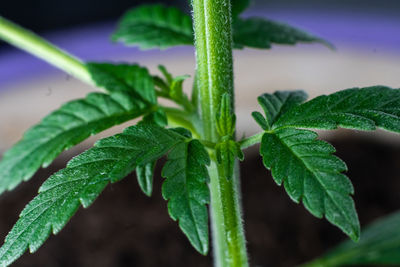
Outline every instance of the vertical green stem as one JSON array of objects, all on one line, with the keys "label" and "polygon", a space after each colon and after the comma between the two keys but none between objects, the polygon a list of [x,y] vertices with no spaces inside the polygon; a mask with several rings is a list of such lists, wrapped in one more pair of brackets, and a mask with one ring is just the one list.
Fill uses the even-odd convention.
[{"label": "vertical green stem", "polygon": [[84,64],[78,59],[51,44],[35,34],[11,22],[0,16],[0,38],[17,47],[28,52],[61,69],[71,75],[89,84],[94,85],[94,83]]},{"label": "vertical green stem", "polygon": [[[220,140],[216,128],[216,115],[219,107],[221,96],[227,92],[232,98],[230,103],[234,104],[232,49],[232,37],[230,9],[230,0],[193,0],[194,19],[196,43],[196,52],[197,62],[196,79],[200,97],[199,102],[203,125],[203,139],[216,144]],[[241,216],[238,165],[233,179],[228,179],[219,176],[217,167],[214,161],[210,168],[211,214],[211,221],[213,232],[214,253],[216,266],[248,266],[248,262]],[[36,35],[1,17],[0,18],[0,38],[26,51],[39,57],[83,81],[93,85],[90,74],[82,62]]]},{"label": "vertical green stem", "polygon": [[230,10],[230,0],[193,0],[193,10],[197,67],[197,79],[200,92],[200,100],[202,118],[204,126],[204,132],[205,138],[211,141],[217,142],[219,138],[215,126],[216,115],[222,94],[229,93],[233,99],[233,71],[232,48],[232,36]]},{"label": "vertical green stem", "polygon": [[239,267],[248,266],[248,261],[242,222],[241,220],[240,197],[240,193],[239,188],[240,184],[238,167],[237,166],[234,176],[229,180],[224,177],[219,176],[216,164],[214,162],[210,169],[210,174],[211,180],[210,184],[211,200],[211,222],[213,234],[213,244],[215,265],[223,267]]},{"label": "vertical green stem", "polygon": [[[216,117],[223,93],[228,93],[232,99],[231,103],[234,104],[232,46],[231,11],[230,0],[193,0],[193,10],[197,67],[197,84],[200,98],[199,102],[203,125],[203,134],[205,140],[217,143],[220,138],[216,129]],[[211,216],[211,223],[212,227],[215,265],[223,267],[228,266],[248,266],[248,262],[241,216],[239,183],[240,178],[237,170],[232,180],[219,175],[217,166],[214,162],[210,168]]]}]

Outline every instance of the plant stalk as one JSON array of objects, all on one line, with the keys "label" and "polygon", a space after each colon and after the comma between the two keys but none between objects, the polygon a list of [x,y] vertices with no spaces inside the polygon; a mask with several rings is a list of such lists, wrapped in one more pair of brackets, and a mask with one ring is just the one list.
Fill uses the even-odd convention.
[{"label": "plant stalk", "polygon": [[[199,91],[199,102],[204,127],[202,136],[205,142],[212,144],[217,143],[220,138],[216,130],[216,116],[222,94],[229,93],[233,102],[233,79],[232,46],[230,7],[230,0],[193,0],[196,40],[197,64],[196,85]],[[210,168],[211,214],[211,221],[213,232],[214,253],[216,266],[248,266],[246,247],[241,216],[238,165],[233,179],[228,180],[224,177],[219,177],[216,164],[212,163]],[[78,79],[88,84],[95,86],[90,74],[82,61],[55,46],[33,33],[5,19],[0,16],[0,38],[11,44],[36,56],[68,73]]]},{"label": "plant stalk", "polygon": [[215,125],[216,116],[219,106],[221,97],[224,93],[228,93],[232,98],[232,106],[234,102],[233,81],[232,37],[230,9],[230,0],[193,0],[193,13],[195,37],[196,54],[197,68],[196,72],[200,99],[200,108],[203,122],[205,138],[218,143],[219,138]]},{"label": "plant stalk", "polygon": [[48,42],[34,33],[23,28],[0,16],[0,38],[9,43],[25,51],[38,57],[84,82],[94,86],[94,82],[84,64],[78,59]]},{"label": "plant stalk", "polygon": [[[234,107],[232,43],[231,5],[230,0],[192,0],[197,66],[196,72],[197,88],[199,92],[199,108],[203,124],[203,139],[215,143],[220,141],[216,126],[216,119],[222,95],[228,93],[231,98],[231,111]],[[210,208],[215,266],[221,267],[248,266],[247,254],[241,214],[239,185],[240,181],[237,163],[235,175],[231,180],[219,175],[217,165],[214,161],[209,169],[211,202]]]}]

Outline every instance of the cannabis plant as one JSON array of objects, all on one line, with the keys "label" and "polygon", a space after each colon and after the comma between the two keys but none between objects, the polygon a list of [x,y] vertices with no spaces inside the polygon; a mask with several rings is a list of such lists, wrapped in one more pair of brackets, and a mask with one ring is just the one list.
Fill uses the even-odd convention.
[{"label": "cannabis plant", "polygon": [[[168,203],[168,211],[196,250],[205,256],[209,251],[209,213],[212,237],[213,257],[216,266],[249,266],[241,214],[239,164],[244,158],[242,149],[261,143],[260,154],[265,167],[271,172],[276,183],[283,186],[292,200],[303,205],[316,218],[324,218],[338,227],[356,243],[360,237],[360,226],[352,196],[354,192],[351,182],[344,173],[347,169],[346,164],[332,153],[336,151],[330,144],[319,139],[314,129],[332,130],[342,128],[370,131],[378,128],[393,132],[400,133],[400,90],[381,86],[349,89],[307,100],[307,94],[302,91],[284,91],[263,94],[257,99],[264,113],[253,112],[252,116],[260,126],[259,134],[242,139],[237,139],[235,121],[232,49],[254,48],[268,49],[274,44],[319,43],[332,49],[330,43],[296,28],[284,24],[258,17],[243,18],[239,16],[248,6],[250,0],[194,0],[189,3],[193,11],[191,16],[174,7],[159,5],[145,5],[128,11],[122,18],[112,38],[127,45],[137,46],[143,49],[166,48],[182,45],[195,45],[197,62],[192,93],[189,97],[183,90],[183,83],[188,76],[172,76],[164,66],[159,66],[162,76],[153,75],[143,66],[125,63],[83,62],[4,18],[0,18],[0,38],[45,60],[77,78],[102,90],[91,93],[84,98],[66,103],[27,131],[20,142],[5,153],[0,164],[0,192],[13,189],[23,181],[29,180],[40,167],[47,167],[61,153],[91,136],[118,124],[140,118],[140,122],[125,129],[122,133],[97,141],[93,147],[70,160],[65,168],[50,176],[39,189],[39,193],[23,210],[0,250],[0,266],[8,266],[29,249],[32,254],[44,243],[51,233],[58,234],[80,206],[90,206],[108,184],[120,181],[130,173],[136,171],[139,186],[147,196],[152,194],[153,173],[156,162],[165,155],[167,160],[162,169],[163,182],[162,195]],[[359,245],[351,243],[322,259],[304,266],[334,266],[354,262],[355,254],[375,252],[374,263],[399,263],[399,246],[394,242],[374,248],[371,243],[384,242],[375,235],[375,239],[362,240]],[[393,237],[393,226],[384,228],[386,239]],[[158,103],[161,97],[172,101],[177,105],[169,106]],[[400,220],[396,217],[391,224]]]}]

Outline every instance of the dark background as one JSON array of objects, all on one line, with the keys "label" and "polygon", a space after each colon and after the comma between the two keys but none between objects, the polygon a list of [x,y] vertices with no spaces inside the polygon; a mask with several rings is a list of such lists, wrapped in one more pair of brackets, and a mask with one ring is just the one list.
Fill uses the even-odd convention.
[{"label": "dark background", "polygon": [[170,1],[164,0],[115,0],[111,1],[105,0],[70,0],[66,1],[54,0],[27,0],[23,1],[0,1],[0,14],[5,17],[37,32],[67,28],[84,24],[99,22],[107,20],[115,20],[129,8],[142,4],[161,3],[178,5],[182,6],[186,4],[186,0],[176,0]]},{"label": "dark background", "polygon": [[[163,180],[160,176],[160,168],[165,162],[161,160],[156,171],[153,196],[149,198],[142,193],[138,187],[135,175],[131,174],[120,182],[108,186],[95,202],[87,209],[80,208],[63,230],[55,236],[51,236],[36,253],[31,254],[27,252],[11,266],[15,267],[188,267],[205,267],[212,266],[212,253],[205,257],[197,253],[191,246],[175,222],[170,219],[167,212],[167,203],[162,199],[160,190]],[[317,257],[347,238],[341,231],[324,220],[315,219],[302,205],[296,204],[288,197],[283,188],[276,185],[269,173],[264,167],[255,147],[246,151],[246,159],[241,166],[244,219],[248,250],[252,267],[293,267]],[[353,134],[352,137],[329,140],[338,149],[335,154],[346,162],[349,167],[348,174],[357,192],[354,197],[362,227],[376,219],[399,210],[400,196],[399,192],[400,184],[400,151],[399,146],[363,138]],[[23,183],[13,191],[4,193],[0,198],[0,239],[1,241],[17,219],[19,211],[36,195],[37,189],[46,178],[59,169],[65,166],[65,158],[58,158],[49,168],[40,170],[30,181]]]},{"label": "dark background", "polygon": [[[72,27],[84,24],[105,21],[114,21],[129,8],[144,3],[164,3],[170,5],[179,5],[188,12],[187,0],[115,0],[111,1],[107,0],[70,0],[66,1],[52,0],[40,0],[10,1],[2,0],[0,3],[0,15],[5,17],[37,32],[41,32],[46,31]],[[267,10],[276,9],[305,9],[340,10],[357,13],[361,12],[376,13],[398,17],[400,8],[400,1],[396,0],[322,0],[254,0],[252,5],[257,7],[264,6]]]}]

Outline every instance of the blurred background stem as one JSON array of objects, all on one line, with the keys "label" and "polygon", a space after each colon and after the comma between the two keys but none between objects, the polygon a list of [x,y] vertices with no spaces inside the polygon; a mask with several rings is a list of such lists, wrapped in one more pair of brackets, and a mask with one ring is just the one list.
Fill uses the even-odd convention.
[{"label": "blurred background stem", "polygon": [[32,32],[25,29],[0,16],[0,38],[9,43],[40,58],[49,63],[71,75],[91,85],[94,85],[90,75],[84,64],[78,59],[50,43]]}]

